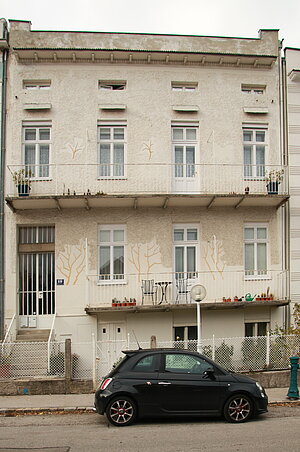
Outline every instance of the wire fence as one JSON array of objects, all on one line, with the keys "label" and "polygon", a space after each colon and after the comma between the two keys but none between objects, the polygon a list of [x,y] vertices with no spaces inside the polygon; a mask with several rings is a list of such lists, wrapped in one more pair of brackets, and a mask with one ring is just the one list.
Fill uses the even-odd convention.
[{"label": "wire fence", "polygon": [[[227,369],[239,372],[266,370],[280,370],[289,368],[290,356],[300,356],[300,335],[271,335],[251,337],[216,338],[203,339],[200,344],[200,350],[202,354],[210,358]],[[52,341],[49,346],[46,342],[13,342],[0,344],[0,379],[14,379],[30,377],[57,377],[64,378],[66,374],[66,363],[65,342]],[[107,374],[123,355],[122,350],[131,349],[137,349],[137,344],[128,336],[128,340],[99,342],[72,343],[71,364],[71,379],[98,380]],[[194,339],[185,341],[157,341],[157,347],[197,351],[199,344]],[[141,348],[150,348],[150,341],[139,343]]]}]

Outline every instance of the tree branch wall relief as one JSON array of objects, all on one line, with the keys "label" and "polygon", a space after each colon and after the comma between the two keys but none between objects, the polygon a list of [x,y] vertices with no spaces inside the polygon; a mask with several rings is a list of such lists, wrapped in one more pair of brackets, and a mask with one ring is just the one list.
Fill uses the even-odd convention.
[{"label": "tree branch wall relief", "polygon": [[58,253],[57,268],[61,274],[65,277],[65,285],[76,285],[78,281],[79,277],[82,273],[85,267],[86,253],[86,248],[85,241],[81,240],[78,245],[66,245],[63,251]]}]

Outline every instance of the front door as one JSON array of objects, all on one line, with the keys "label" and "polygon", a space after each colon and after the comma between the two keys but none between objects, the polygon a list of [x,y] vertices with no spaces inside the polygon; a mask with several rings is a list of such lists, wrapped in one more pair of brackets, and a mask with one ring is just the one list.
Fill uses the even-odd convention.
[{"label": "front door", "polygon": [[[41,226],[37,227],[19,227],[19,243],[18,247],[19,255],[19,284],[18,291],[19,321],[20,327],[26,327],[33,328],[40,327],[39,320],[42,316],[46,317],[51,315],[49,323],[55,311],[55,264],[54,241],[54,227],[50,226]],[[48,326],[47,320],[41,324]]]},{"label": "front door", "polygon": [[115,323],[99,323],[98,326],[97,357],[99,370],[98,371],[100,374],[102,376],[109,372],[114,364],[123,356],[122,352],[127,346],[126,340],[125,323],[121,322]]}]

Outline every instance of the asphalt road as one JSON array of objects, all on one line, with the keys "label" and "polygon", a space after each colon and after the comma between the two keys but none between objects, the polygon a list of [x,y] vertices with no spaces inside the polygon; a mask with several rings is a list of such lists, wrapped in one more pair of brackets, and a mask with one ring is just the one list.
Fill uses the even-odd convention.
[{"label": "asphalt road", "polygon": [[103,417],[93,413],[56,415],[30,415],[14,417],[0,417],[0,452],[26,452],[30,451],[39,452],[97,451],[104,452],[154,452],[158,451],[169,452],[218,452],[254,451],[263,452],[267,451],[294,452],[299,452],[300,448],[299,428],[300,424],[300,406],[290,407],[270,407],[269,412],[245,424],[235,425],[229,424],[220,419],[164,420],[143,420],[133,426],[122,428],[110,426]]}]

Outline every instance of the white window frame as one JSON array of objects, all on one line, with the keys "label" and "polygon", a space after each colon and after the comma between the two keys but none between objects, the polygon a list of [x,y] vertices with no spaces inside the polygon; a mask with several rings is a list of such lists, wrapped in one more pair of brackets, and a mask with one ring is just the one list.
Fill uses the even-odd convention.
[{"label": "white window frame", "polygon": [[[178,180],[191,180],[195,179],[196,175],[196,168],[198,161],[199,137],[199,123],[172,123],[171,127],[172,149],[173,158],[174,166],[174,178]],[[176,163],[176,147],[180,147],[179,146],[183,148],[183,163]],[[187,147],[194,147],[194,163],[188,163],[187,161]],[[191,139],[187,138],[187,131],[195,128],[196,135],[196,139]],[[174,138],[174,130],[183,129],[183,139]]]},{"label": "white window frame", "polygon": [[[268,273],[268,269],[269,265],[268,264],[270,260],[269,251],[270,253],[269,246],[269,225],[266,223],[245,223],[243,231],[243,242],[244,264],[245,280],[260,279],[270,279]],[[258,260],[257,245],[260,243],[266,243],[266,269],[261,274],[258,268]],[[255,268],[249,274],[250,270],[246,270],[245,266],[246,260],[246,244],[254,244],[254,264]],[[245,239],[245,228],[253,228],[255,232],[254,233],[254,239]],[[257,239],[257,229],[264,228],[266,229],[266,239]]]},{"label": "white window frame", "polygon": [[[263,320],[261,321],[256,321],[248,320],[244,322],[244,336],[247,337],[260,337],[262,336],[258,336],[258,324],[264,323],[265,325],[266,323],[266,332],[267,334],[270,330],[270,321]],[[253,324],[254,329],[253,334],[254,332],[253,336],[246,336],[245,334],[246,324]]]},{"label": "white window frame", "polygon": [[[98,283],[102,285],[109,284],[122,284],[126,283],[125,277],[126,273],[126,250],[127,236],[126,225],[122,224],[100,224],[98,228],[97,249],[98,248],[97,254],[98,270]],[[124,271],[120,278],[115,278],[113,271],[113,252],[115,246],[123,246]],[[101,246],[110,247],[110,270],[109,277],[105,279],[101,279],[100,268],[100,250]],[[124,234],[124,240],[117,242],[113,240],[113,233],[117,230],[122,230]],[[110,230],[110,241],[106,242],[100,242],[100,232],[106,230],[104,231]]]},{"label": "white window frame", "polygon": [[241,92],[244,94],[259,95],[264,95],[266,91],[266,85],[254,85],[242,84],[241,87]]},{"label": "white window frame", "polygon": [[198,86],[198,82],[180,82],[172,81],[171,83],[171,87],[172,91],[178,91],[193,92],[197,90]]},{"label": "white window frame", "polygon": [[[31,180],[49,180],[51,177],[50,171],[51,167],[51,160],[50,162],[51,154],[52,126],[51,122],[23,122],[22,127],[22,156],[23,164],[25,168],[25,172],[30,172],[31,176],[30,177]],[[25,161],[25,153],[26,145],[34,146],[34,163],[29,163]],[[48,145],[48,163],[40,163],[40,149],[42,145]],[[39,133],[40,129],[49,129],[49,134],[50,136],[49,140],[41,140],[39,137]],[[26,140],[26,130],[34,128],[36,135],[36,140]],[[43,170],[43,166],[48,167],[48,171],[45,172],[49,173],[45,175],[41,174],[46,171]]]},{"label": "white window frame", "polygon": [[[183,279],[194,279],[197,277],[199,262],[200,264],[200,233],[198,224],[189,224],[183,223],[185,224],[173,224],[172,236],[173,248],[173,264],[175,279],[178,277],[181,277],[181,273],[185,274]],[[184,247],[184,272],[176,272],[176,247]],[[191,271],[187,271],[187,247],[195,247],[195,270]],[[190,229],[197,229],[197,240],[187,240],[187,231]],[[175,240],[174,235],[176,229],[183,229],[184,233],[184,240]]]},{"label": "white window frame", "polygon": [[[111,121],[109,122],[102,121],[98,123],[97,131],[98,143],[98,179],[126,179],[127,177],[126,171],[127,165],[126,166],[127,158],[127,125],[125,121],[119,122],[115,122]],[[123,163],[118,169],[118,164],[114,162],[114,145],[119,143],[123,143]],[[110,151],[110,163],[101,163],[101,151],[100,151],[102,143],[109,145]],[[100,135],[102,128],[110,129],[110,140],[101,140]],[[124,131],[124,139],[115,139],[113,135],[114,133],[114,129],[117,129],[121,127]],[[117,174],[121,172],[123,174]]]},{"label": "white window frame", "polygon": [[[244,180],[262,180],[265,178],[265,174],[267,162],[268,136],[268,127],[264,125],[262,126],[257,125],[251,126],[244,125],[242,129],[243,137],[242,135],[243,143],[243,150],[244,172]],[[259,147],[264,147],[264,164],[257,163],[257,152]],[[245,163],[245,150],[246,146],[251,147],[251,163]],[[264,132],[265,136],[265,140],[263,142],[257,141],[256,137],[256,133],[260,132]],[[252,132],[252,140],[248,141],[244,140],[244,132]]]},{"label": "white window frame", "polygon": [[24,80],[23,83],[23,89],[28,90],[49,90],[51,86],[51,81],[49,80]]}]

